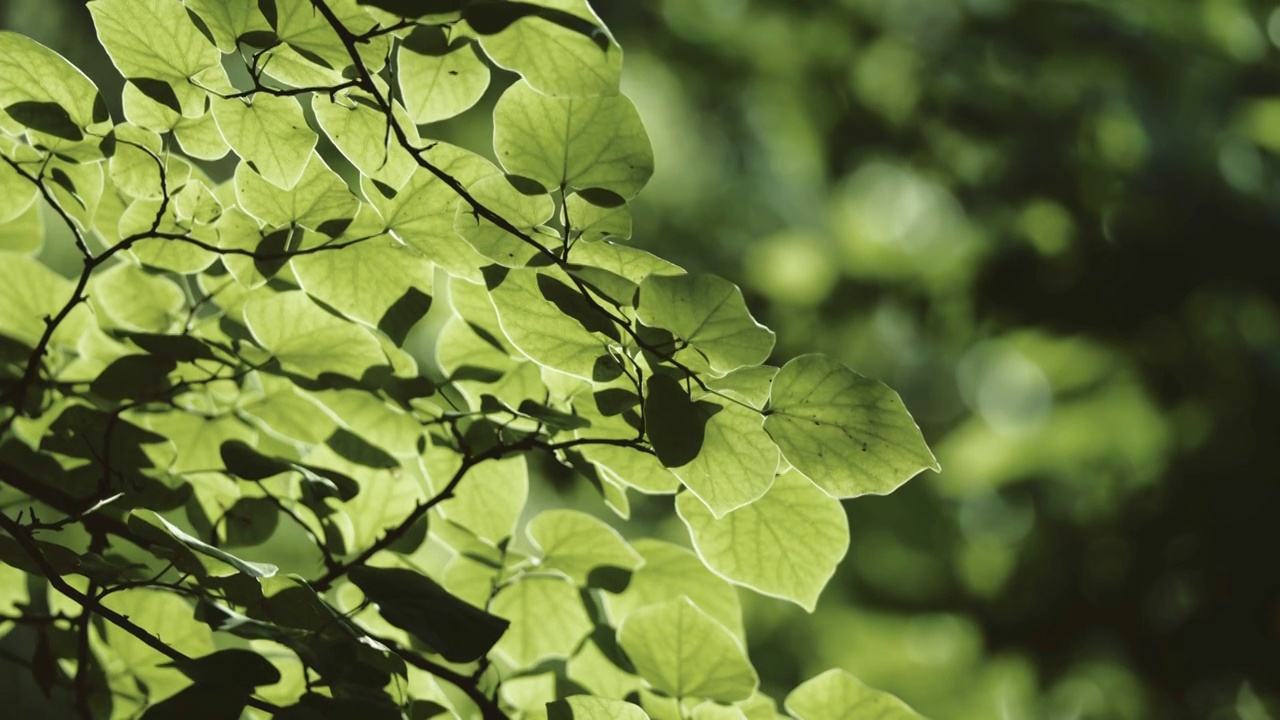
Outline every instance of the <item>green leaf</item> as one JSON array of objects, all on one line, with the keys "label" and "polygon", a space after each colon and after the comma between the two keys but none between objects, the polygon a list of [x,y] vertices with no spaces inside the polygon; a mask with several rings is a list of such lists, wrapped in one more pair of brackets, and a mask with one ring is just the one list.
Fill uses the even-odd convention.
[{"label": "green leaf", "polygon": [[112,325],[130,330],[158,333],[166,333],[178,318],[186,298],[181,288],[166,277],[149,273],[137,265],[126,263],[118,263],[94,275],[90,280],[89,291],[90,300],[104,325]]},{"label": "green leaf", "polygon": [[[137,519],[152,525],[157,525],[173,538],[191,550],[215,559],[233,567],[238,571],[252,578],[266,578],[274,576],[278,570],[275,565],[245,561],[221,549],[204,542],[180,529],[155,512],[148,510],[134,510],[130,520]],[[130,527],[137,527],[132,522]]]},{"label": "green leaf", "polygon": [[45,119],[36,118],[37,124],[30,124],[21,117],[12,116],[19,122],[46,133],[51,129],[59,131],[50,133],[56,137],[77,140],[82,136],[82,130],[93,124],[110,121],[105,103],[94,84],[79,70],[58,54],[29,38],[10,31],[0,31],[0,106],[13,115],[12,108],[17,107],[20,115],[34,110]]},{"label": "green leaf", "polygon": [[838,669],[831,669],[799,685],[786,697],[784,704],[788,712],[799,720],[845,720],[849,719],[884,720],[924,720],[921,716],[900,700],[892,695],[866,686],[848,672]]},{"label": "green leaf", "polygon": [[633,570],[642,564],[642,558],[612,527],[589,515],[574,510],[559,509],[542,512],[528,523],[526,531],[531,541],[542,550],[542,565],[563,572],[578,585],[585,585],[591,571],[600,567],[611,567]]},{"label": "green leaf", "polygon": [[513,269],[506,272],[497,284],[490,287],[490,295],[505,337],[522,353],[538,364],[576,377],[591,380],[600,358],[607,357],[607,348],[610,338],[599,331],[614,330],[606,318],[588,307],[572,287],[572,281],[559,267]]},{"label": "green leaf", "polygon": [[19,341],[33,348],[45,330],[44,318],[55,314],[70,298],[72,289],[70,283],[36,259],[25,255],[13,253],[0,253],[0,334]]},{"label": "green leaf", "polygon": [[344,182],[316,153],[312,151],[300,178],[291,190],[284,190],[250,169],[247,163],[237,165],[234,179],[236,198],[241,208],[269,226],[280,227],[295,224],[317,231],[326,221],[355,218],[360,204]]},{"label": "green leaf", "polygon": [[218,129],[217,124],[211,111],[196,118],[180,118],[173,129],[174,135],[183,153],[191,157],[203,160],[220,160],[228,154],[230,148]]},{"label": "green leaf", "polygon": [[646,278],[640,285],[637,315],[647,326],[663,328],[686,341],[702,354],[716,372],[727,372],[743,366],[758,365],[768,358],[774,346],[775,334],[755,321],[748,310],[740,290],[732,283],[714,275],[690,274],[668,276],[656,275]]},{"label": "green leaf", "polygon": [[[455,212],[459,198],[457,192],[425,168],[419,168],[402,187],[379,186],[367,177],[363,183],[364,194],[383,218],[386,228],[407,244],[419,250],[451,274],[477,283],[482,281],[479,269],[489,263],[465,241],[453,232]],[[443,142],[436,142],[421,154],[424,159],[465,186],[470,186],[482,178],[500,172],[491,163],[478,155]]]},{"label": "green leaf", "polygon": [[651,275],[676,275],[684,272],[680,267],[643,250],[606,241],[601,242],[581,243],[573,247],[572,258],[574,262],[603,269],[627,279],[633,283],[638,284]]},{"label": "green leaf", "polygon": [[647,182],[653,171],[653,159],[648,136],[633,103],[622,95],[567,99],[547,97],[525,82],[517,82],[505,91],[494,107],[494,148],[507,173],[529,178],[549,189],[562,188],[572,189],[605,188],[627,199],[633,198]]},{"label": "green leaf", "polygon": [[302,291],[283,292],[252,296],[244,305],[244,319],[255,339],[287,369],[314,378],[326,371],[358,379],[369,367],[386,364],[386,359],[377,340],[364,329],[331,315],[320,308]]},{"label": "green leaf", "polygon": [[88,5],[92,14],[99,39],[115,65],[126,78],[147,78],[167,82],[185,116],[194,117],[203,113],[207,93],[188,81],[202,70],[218,65],[221,56],[217,49],[194,25],[182,4],[168,0],[95,0]]},{"label": "green leaf", "polygon": [[308,294],[344,314],[372,328],[383,328],[397,344],[401,344],[409,330],[430,308],[434,265],[417,251],[388,236],[382,236],[334,252],[321,252],[292,258],[291,263],[299,283]]},{"label": "green leaf", "polygon": [[300,106],[295,98],[274,96],[266,93],[259,93],[248,99],[228,99],[214,98],[212,102],[213,116],[223,137],[233,150],[263,178],[283,190],[291,190],[298,184],[317,144],[317,134],[307,126]]},{"label": "green leaf", "polygon": [[473,607],[451,595],[432,579],[410,570],[357,566],[350,571],[350,578],[378,608],[382,617],[392,624],[412,634],[451,662],[472,662],[485,655],[504,634],[509,624],[506,620]]},{"label": "green leaf", "polygon": [[218,49],[224,53],[235,52],[238,38],[249,32],[257,30],[267,30],[269,26],[259,9],[257,0],[184,0],[185,6],[201,18],[211,33]]},{"label": "green leaf", "polygon": [[[420,54],[409,49],[408,44],[402,45],[397,57],[398,67],[396,76],[405,105],[412,122],[419,125],[437,122],[459,115],[476,104],[489,86],[490,74],[488,67],[480,58],[473,43],[462,43],[442,54]],[[415,33],[426,28],[415,28]]]},{"label": "green leaf", "polygon": [[548,720],[649,720],[649,716],[638,706],[624,701],[607,698],[581,695],[576,695],[547,704],[546,708]]},{"label": "green leaf", "polygon": [[[321,128],[343,154],[364,176],[384,182],[394,187],[400,187],[418,167],[417,162],[401,145],[395,133],[389,131],[386,115],[378,108],[371,96],[355,90],[332,96],[317,94],[311,96],[311,107]],[[395,118],[405,130],[410,141],[416,146],[419,139],[413,124],[402,117],[404,113],[400,109]]]},{"label": "green leaf", "polygon": [[524,577],[505,586],[494,598],[490,606],[492,612],[511,621],[511,629],[494,648],[518,668],[527,668],[546,658],[568,658],[583,638],[590,633],[592,626],[577,589],[572,583],[558,576],[541,575]]},{"label": "green leaf", "polygon": [[[515,268],[527,265],[529,261],[543,253],[542,248],[513,235],[477,214],[466,201],[458,200],[453,229],[483,256],[503,266]],[[521,192],[504,176],[490,176],[480,180],[467,189],[477,201],[502,217],[527,235],[534,235],[534,229],[550,218],[554,211],[554,201],[546,194],[528,195]]]},{"label": "green leaf", "polygon": [[565,213],[570,227],[585,241],[591,242],[610,237],[629,239],[632,234],[632,220],[629,206],[625,204],[612,207],[601,207],[585,199],[581,193],[573,193],[565,201]]},{"label": "green leaf", "polygon": [[[192,608],[184,598],[171,592],[145,589],[129,589],[104,596],[102,603],[144,628],[162,629],[164,643],[175,650],[192,657],[204,656],[214,652],[212,633],[208,627],[192,620]],[[125,630],[108,623],[102,635],[104,647],[110,648],[113,672],[134,676],[147,687],[150,700],[155,702],[174,694],[191,682],[168,664],[170,659]]]},{"label": "green leaf", "polygon": [[603,24],[584,0],[540,0],[526,3],[480,3],[465,16],[481,36],[481,44],[487,55],[500,67],[517,72],[533,87],[546,95],[570,97],[612,95],[617,94],[622,60],[622,51],[604,29]]},{"label": "green leaf", "polygon": [[[33,254],[39,251],[43,245],[45,231],[41,203],[29,202],[25,210],[20,212],[17,216],[6,221],[0,221],[0,253],[12,253]],[[24,191],[18,190],[12,195],[8,196],[13,203],[21,205]],[[4,192],[6,188],[0,186],[0,192]],[[5,171],[0,168],[0,176]],[[0,185],[4,183],[0,178]]]},{"label": "green leaf", "polygon": [[841,498],[890,493],[923,469],[941,469],[897,393],[880,382],[863,377],[824,355],[804,355],[791,360],[778,372],[774,380],[764,426],[789,463],[833,497]]},{"label": "green leaf", "polygon": [[[465,528],[476,536],[496,545],[512,536],[529,493],[529,481],[525,458],[517,456],[500,460],[490,460],[472,468],[449,500],[440,505],[439,512],[449,520]],[[433,474],[433,483],[442,484],[448,475],[438,480]]]},{"label": "green leaf", "polygon": [[619,629],[619,641],[641,676],[656,690],[676,698],[699,697],[725,702],[747,699],[759,685],[757,676],[737,638],[728,630],[686,597],[678,598],[639,609],[627,617]]},{"label": "green leaf", "polygon": [[[779,451],[763,428],[761,415],[753,410],[706,394],[691,404],[687,414],[702,424],[697,431],[702,440],[693,459],[676,466],[668,465],[672,472],[719,517],[764,495],[772,483],[780,460]],[[650,432],[669,423],[680,428],[660,403],[646,403],[646,417],[657,424]],[[656,437],[653,442],[663,456]]]},{"label": "green leaf", "polygon": [[793,601],[812,613],[820,594],[846,552],[849,544],[848,522],[840,502],[823,492],[799,473],[789,472],[779,476],[763,497],[718,519],[707,506],[689,494],[681,494],[676,501],[676,510],[689,529],[695,547],[709,568],[728,580],[769,595]]},{"label": "green leaf", "polygon": [[708,570],[705,564],[691,550],[663,541],[645,538],[636,541],[633,546],[645,561],[634,573],[626,590],[622,594],[605,596],[609,614],[615,624],[619,624],[638,609],[680,597],[685,596],[738,637],[743,637],[742,611],[738,597],[732,585]]}]

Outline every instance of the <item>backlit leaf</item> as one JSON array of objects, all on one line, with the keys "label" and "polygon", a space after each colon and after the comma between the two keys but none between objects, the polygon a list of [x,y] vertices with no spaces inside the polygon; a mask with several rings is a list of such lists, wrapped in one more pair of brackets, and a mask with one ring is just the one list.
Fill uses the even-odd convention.
[{"label": "backlit leaf", "polygon": [[823,355],[805,355],[789,361],[774,377],[768,412],[764,425],[789,463],[834,497],[845,498],[868,494],[889,494],[923,469],[940,469],[897,393],[881,383],[864,377]]},{"label": "backlit leaf", "polygon": [[724,627],[686,597],[679,597],[672,600],[638,609],[626,618],[619,630],[619,641],[641,676],[656,690],[676,698],[701,697],[724,702],[731,702],[749,697],[758,685],[758,678],[738,640]]},{"label": "backlit leaf", "polygon": [[848,523],[840,502],[823,492],[798,473],[790,472],[779,476],[764,496],[719,518],[704,504],[689,493],[678,495],[676,505],[679,515],[688,527],[698,553],[713,571],[731,581],[768,594],[793,601],[812,612],[821,592],[848,548]]},{"label": "backlit leaf", "polygon": [[622,95],[568,99],[548,97],[524,82],[518,82],[506,90],[494,108],[494,146],[498,157],[509,174],[531,178],[547,189],[564,188],[571,189],[604,188],[628,199],[635,196],[653,173],[653,158],[648,137],[632,102]]}]

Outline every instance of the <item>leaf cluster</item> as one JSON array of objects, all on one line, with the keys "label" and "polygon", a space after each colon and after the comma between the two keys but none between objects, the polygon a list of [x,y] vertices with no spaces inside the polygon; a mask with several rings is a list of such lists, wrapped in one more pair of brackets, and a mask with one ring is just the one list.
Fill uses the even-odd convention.
[{"label": "leaf cluster", "polygon": [[[583,0],[508,2],[445,0],[94,0],[90,6],[101,42],[126,81],[119,119],[82,73],[51,50],[14,33],[0,33],[0,466],[7,512],[0,515],[2,622],[35,626],[39,639],[31,668],[42,690],[70,686],[82,717],[338,717],[775,718],[748,657],[735,584],[812,608],[849,544],[841,499],[889,492],[935,461],[895,392],[821,355],[768,366],[775,335],[753,319],[737,286],[713,276],[693,274],[630,245],[630,202],[653,174],[652,150],[634,105],[617,90],[623,52]],[[571,468],[622,521],[629,517],[629,492],[672,496],[697,552],[653,539],[626,540],[610,523],[575,509],[550,509],[521,524],[535,455]],[[836,672],[795,689],[785,706],[796,719],[915,716],[903,705]],[[431,124],[469,111],[489,85],[491,64],[520,74],[494,106],[493,156],[425,138]],[[68,228],[80,258],[79,275],[65,279],[40,260],[46,207]],[[231,177],[215,181],[210,162],[229,158]]]}]

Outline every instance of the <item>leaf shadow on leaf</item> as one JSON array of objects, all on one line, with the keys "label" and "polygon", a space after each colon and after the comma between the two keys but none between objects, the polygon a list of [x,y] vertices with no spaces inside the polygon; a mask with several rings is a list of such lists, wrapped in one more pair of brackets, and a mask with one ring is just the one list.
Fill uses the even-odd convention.
[{"label": "leaf shadow on leaf", "polygon": [[76,141],[83,139],[83,133],[79,126],[72,120],[67,110],[57,103],[44,101],[20,101],[7,106],[3,110],[19,123],[30,129],[45,133],[65,140]]},{"label": "leaf shadow on leaf", "polygon": [[606,417],[617,415],[637,407],[640,402],[640,398],[635,392],[622,388],[606,388],[593,393],[593,398],[597,410]]},{"label": "leaf shadow on leaf", "polygon": [[693,401],[687,391],[674,378],[664,375],[653,375],[646,383],[645,413],[646,431],[657,455],[663,465],[670,468],[683,466],[697,457],[703,445],[706,425],[710,418],[723,409],[720,405],[705,401]]},{"label": "leaf shadow on leaf", "polygon": [[371,444],[359,436],[344,428],[338,428],[324,443],[338,455],[351,462],[368,467],[379,469],[385,469],[398,467],[399,463],[395,458],[385,451]]},{"label": "leaf shadow on leaf", "polygon": [[540,292],[544,298],[553,304],[566,315],[573,318],[588,332],[598,332],[616,341],[620,341],[620,334],[613,321],[598,311],[578,292],[564,283],[548,275],[538,274],[537,283]]},{"label": "leaf shadow on leaf", "polygon": [[378,323],[377,329],[385,333],[398,346],[403,345],[409,332],[429,310],[432,304],[432,297],[414,287],[409,287],[406,292],[389,307]]},{"label": "leaf shadow on leaf", "polygon": [[177,113],[181,114],[182,107],[175,90],[168,82],[152,78],[139,77],[128,79],[145,96]]}]

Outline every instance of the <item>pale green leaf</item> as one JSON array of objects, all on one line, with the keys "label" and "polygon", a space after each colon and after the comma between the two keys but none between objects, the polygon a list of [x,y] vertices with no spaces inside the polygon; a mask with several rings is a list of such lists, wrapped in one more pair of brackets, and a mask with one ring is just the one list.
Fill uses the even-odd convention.
[{"label": "pale green leaf", "polygon": [[[340,70],[351,65],[351,59],[340,38],[324,15],[316,11],[310,0],[273,0],[277,11],[275,30],[281,40],[327,67]],[[360,35],[374,27],[376,21],[354,0],[328,0],[328,5],[342,24],[353,34]],[[377,73],[383,66],[387,54],[389,38],[385,33],[358,44],[358,51],[363,63],[370,72]]]},{"label": "pale green leaf", "polygon": [[377,340],[363,328],[333,316],[321,309],[304,292],[293,291],[281,293],[264,292],[249,299],[244,306],[245,321],[256,340],[281,363],[284,368],[313,378],[325,371],[358,378],[371,366],[386,364],[386,359]]},{"label": "pale green leaf", "polygon": [[188,228],[179,224],[174,214],[175,208],[173,203],[166,203],[159,199],[139,199],[130,204],[121,216],[118,231],[121,237],[137,236],[144,238],[132,243],[128,252],[139,262],[151,268],[184,274],[190,274],[202,271],[218,260],[217,254],[198,245],[179,238],[165,238],[145,237],[154,231],[177,234],[197,240],[206,245],[216,245],[216,230],[213,226],[197,224]]},{"label": "pale green leaf", "polygon": [[9,253],[0,253],[0,333],[21,342],[30,347],[34,347],[46,328],[44,318],[54,316],[71,297],[72,289],[71,283],[34,258],[23,254]]},{"label": "pale green leaf", "polygon": [[572,262],[600,268],[621,276],[634,283],[638,284],[651,275],[677,275],[685,272],[680,267],[643,250],[607,241],[577,244],[571,251]]},{"label": "pale green leaf", "polygon": [[728,580],[769,595],[793,601],[812,613],[820,594],[848,549],[849,534],[846,516],[840,502],[824,493],[798,472],[781,474],[762,498],[717,519],[707,506],[688,493],[677,496],[676,510],[688,527],[696,549],[709,568]]},{"label": "pale green leaf", "polygon": [[103,324],[130,330],[160,333],[167,333],[179,316],[186,299],[183,289],[166,277],[146,272],[139,266],[128,263],[118,263],[90,277],[89,290],[90,303]]},{"label": "pale green leaf", "polygon": [[67,135],[79,135],[89,126],[110,120],[105,103],[96,88],[86,75],[58,54],[33,40],[14,32],[0,30],[0,111],[21,103],[39,103],[58,108],[73,131]]},{"label": "pale green leaf", "polygon": [[518,350],[535,362],[563,373],[590,380],[601,358],[607,357],[608,331],[616,337],[617,331],[607,316],[586,305],[572,285],[571,279],[555,266],[538,269],[514,269],[507,271],[499,283],[489,291],[504,334]]},{"label": "pale green leaf", "polygon": [[591,571],[599,567],[612,567],[633,570],[641,565],[643,559],[614,529],[598,519],[579,511],[564,509],[543,511],[528,523],[526,531],[531,541],[542,550],[542,565],[561,571],[579,585],[584,585]]},{"label": "pale green leaf", "polygon": [[709,389],[718,394],[744,402],[757,409],[761,410],[767,405],[773,380],[779,368],[768,366],[752,365],[740,368],[718,378],[710,378],[705,381]]},{"label": "pale green leaf", "polygon": [[226,156],[230,149],[220,132],[212,112],[208,112],[196,118],[180,118],[173,129],[174,135],[182,151],[191,157],[203,160],[218,160]]},{"label": "pale green leaf", "polygon": [[[131,81],[156,81],[157,88],[163,85],[172,101],[184,116],[194,117],[203,114],[207,93],[188,81],[196,74],[219,63],[221,56],[217,48],[204,37],[193,23],[181,3],[170,0],[95,0],[88,5],[92,14],[99,39],[121,74]],[[165,92],[158,88],[154,93]]]},{"label": "pale green leaf", "polygon": [[[160,632],[166,645],[191,657],[201,657],[214,651],[211,628],[192,619],[193,608],[184,598],[172,592],[143,589],[128,589],[121,592],[112,593],[102,599],[104,605],[144,628]],[[172,666],[170,659],[125,630],[108,622],[105,627],[101,650],[109,652],[113,667],[122,673],[135,676],[145,683],[150,701],[160,701],[190,684],[190,680]]]},{"label": "pale green leaf", "polygon": [[587,201],[575,192],[565,199],[565,213],[570,227],[585,241],[591,242],[610,237],[629,239],[632,233],[632,220],[629,206],[625,203],[612,207],[602,207]]},{"label": "pale green leaf", "polygon": [[360,389],[312,390],[307,394],[322,405],[346,427],[370,443],[396,455],[417,455],[419,443],[423,442],[423,428],[414,418],[401,409],[386,402],[376,395]]},{"label": "pale green leaf", "polygon": [[583,695],[575,695],[548,704],[548,716],[557,720],[649,720],[649,716],[638,706],[621,700]]},{"label": "pale green leaf", "polygon": [[784,704],[789,713],[799,720],[923,720],[922,716],[893,695],[868,687],[848,672],[838,669],[831,669],[799,685],[786,697]]},{"label": "pale green leaf", "polygon": [[413,123],[421,125],[441,121],[455,116],[474,106],[483,95],[489,84],[490,74],[488,67],[479,57],[473,44],[465,43],[441,55],[419,54],[402,45],[397,56],[398,67],[396,76],[406,108]]},{"label": "pale green leaf", "polygon": [[212,114],[223,137],[231,148],[264,179],[283,190],[291,190],[298,184],[317,144],[317,135],[307,125],[298,101],[292,97],[279,97],[260,92],[249,98],[226,99],[212,98]]},{"label": "pale green leaf", "polygon": [[[425,168],[419,168],[402,188],[380,187],[367,178],[361,180],[364,194],[381,215],[387,228],[407,244],[417,249],[451,274],[475,282],[483,281],[478,269],[490,263],[453,231],[455,210],[459,199],[457,192]],[[473,184],[482,178],[499,172],[493,164],[478,155],[443,142],[437,142],[421,154],[423,158],[465,187]]]},{"label": "pale green leaf", "polygon": [[915,423],[895,391],[877,381],[863,377],[824,355],[805,355],[789,361],[775,376],[764,426],[790,464],[835,498],[890,493],[923,469],[940,469]]},{"label": "pale green leaf", "polygon": [[[576,654],[567,661],[565,671],[567,677],[593,694],[606,697],[624,697],[641,687],[641,680],[633,674],[622,669],[602,651],[596,640],[601,636],[597,634],[584,642]],[[616,639],[610,636],[602,639],[606,642],[612,644],[616,654]]]},{"label": "pale green leaf", "polygon": [[241,163],[236,168],[234,183],[237,201],[244,210],[269,226],[280,227],[294,223],[315,231],[328,221],[350,220],[356,216],[359,202],[339,176],[313,151],[296,185],[289,192],[280,188],[249,168],[248,163]]},{"label": "pale green leaf", "polygon": [[31,182],[22,176],[7,162],[0,160],[0,224],[6,224],[22,216],[33,204],[39,191],[36,183]]},{"label": "pale green leaf", "polygon": [[741,292],[733,283],[713,275],[698,275],[651,276],[641,282],[637,314],[641,321],[652,327],[663,328],[689,343],[705,357],[713,369],[719,372],[726,372],[743,366],[760,364],[770,355],[774,345],[774,333],[756,322],[747,308]]},{"label": "pale green leaf", "polygon": [[577,190],[602,187],[627,199],[635,196],[653,173],[653,158],[647,134],[633,103],[622,95],[568,99],[547,97],[523,82],[517,82],[504,93],[494,108],[494,148],[508,174],[530,178],[548,189],[564,188]]},{"label": "pale green leaf", "polygon": [[109,176],[116,187],[133,198],[160,199],[165,189],[161,181],[162,154],[163,150],[161,138],[154,132],[128,123],[122,123],[115,126],[117,145],[115,153],[108,161]]},{"label": "pale green leaf", "polygon": [[[780,460],[779,450],[764,430],[761,416],[758,412],[707,394],[694,403],[693,413],[704,423],[702,442],[695,457],[685,464],[669,469],[719,517],[764,495],[772,483]],[[651,413],[651,421],[664,422],[661,414]]]},{"label": "pale green leaf", "polygon": [[[396,134],[388,128],[386,115],[378,108],[371,96],[358,90],[332,96],[317,93],[311,96],[311,106],[320,127],[344,156],[364,175],[394,187],[400,187],[418,167],[416,160],[401,145]],[[403,118],[396,117],[400,127],[405,129],[411,143],[417,145],[419,140],[415,126]]]},{"label": "pale green leaf", "polygon": [[[542,247],[525,241],[482,217],[465,201],[458,200],[453,229],[483,256],[505,267],[524,267],[534,257],[545,254]],[[534,235],[534,229],[550,218],[554,211],[554,201],[547,194],[527,195],[517,190],[506,177],[496,175],[483,178],[467,189],[479,203],[496,213],[529,237]]]},{"label": "pale green leaf", "polygon": [[615,624],[619,624],[638,609],[683,596],[687,597],[739,638],[743,637],[742,609],[736,592],[731,584],[709,571],[703,562],[691,550],[663,541],[645,538],[636,541],[632,547],[644,558],[644,564],[635,571],[626,590],[619,595],[606,595],[605,599],[609,614]]},{"label": "pale green leaf", "polygon": [[298,389],[291,382],[263,375],[264,394],[259,398],[241,405],[240,410],[256,422],[259,427],[284,439],[311,444],[323,442],[337,427],[337,421],[324,412],[320,404]]},{"label": "pale green leaf", "polygon": [[[495,544],[512,537],[529,492],[528,472],[525,459],[520,455],[504,459],[486,461],[469,470],[451,498],[439,506],[439,511],[445,518],[464,527],[476,536]],[[432,475],[432,482],[437,491],[442,490],[448,478]]]},{"label": "pale green leaf", "polygon": [[247,32],[254,30],[268,30],[269,26],[260,11],[257,0],[184,0],[185,6],[201,18],[212,35],[218,49],[224,53],[236,52],[238,39]]},{"label": "pale green leaf", "polygon": [[686,597],[678,598],[639,609],[627,617],[619,629],[619,641],[641,676],[656,690],[676,698],[699,697],[725,702],[747,699],[758,686],[758,677],[738,639],[727,629]]},{"label": "pale green leaf", "polygon": [[122,105],[125,118],[130,122],[140,127],[157,132],[167,132],[174,128],[183,117],[178,111],[163,104],[148,96],[133,82],[125,82],[122,92]]},{"label": "pale green leaf", "polygon": [[494,648],[518,668],[531,667],[543,658],[568,658],[582,639],[591,631],[592,624],[584,608],[576,585],[558,576],[539,575],[524,577],[507,585],[494,598],[490,608],[491,612],[510,621],[510,628]]},{"label": "pale green leaf", "polygon": [[43,203],[31,202],[27,209],[14,218],[6,222],[0,222],[0,253],[10,252],[34,254],[42,248],[45,232],[43,214]]},{"label": "pale green leaf", "polygon": [[380,328],[402,342],[404,334],[426,311],[430,304],[434,266],[416,250],[386,235],[335,251],[314,253],[293,258],[291,263],[299,284],[312,296],[340,312],[373,328]]},{"label": "pale green leaf", "polygon": [[[582,455],[589,461],[609,474],[625,485],[647,494],[672,494],[681,486],[679,477],[663,466],[655,455],[635,448],[606,445],[589,445],[581,448]],[[579,433],[585,437],[588,433]]]},{"label": "pale green leaf", "polygon": [[529,84],[545,94],[555,96],[589,96],[617,94],[622,62],[622,50],[604,29],[604,25],[584,0],[535,0],[534,4],[572,14],[600,28],[591,36],[536,17],[524,17],[496,34],[482,36],[481,43],[487,55],[499,66],[520,73]]}]

